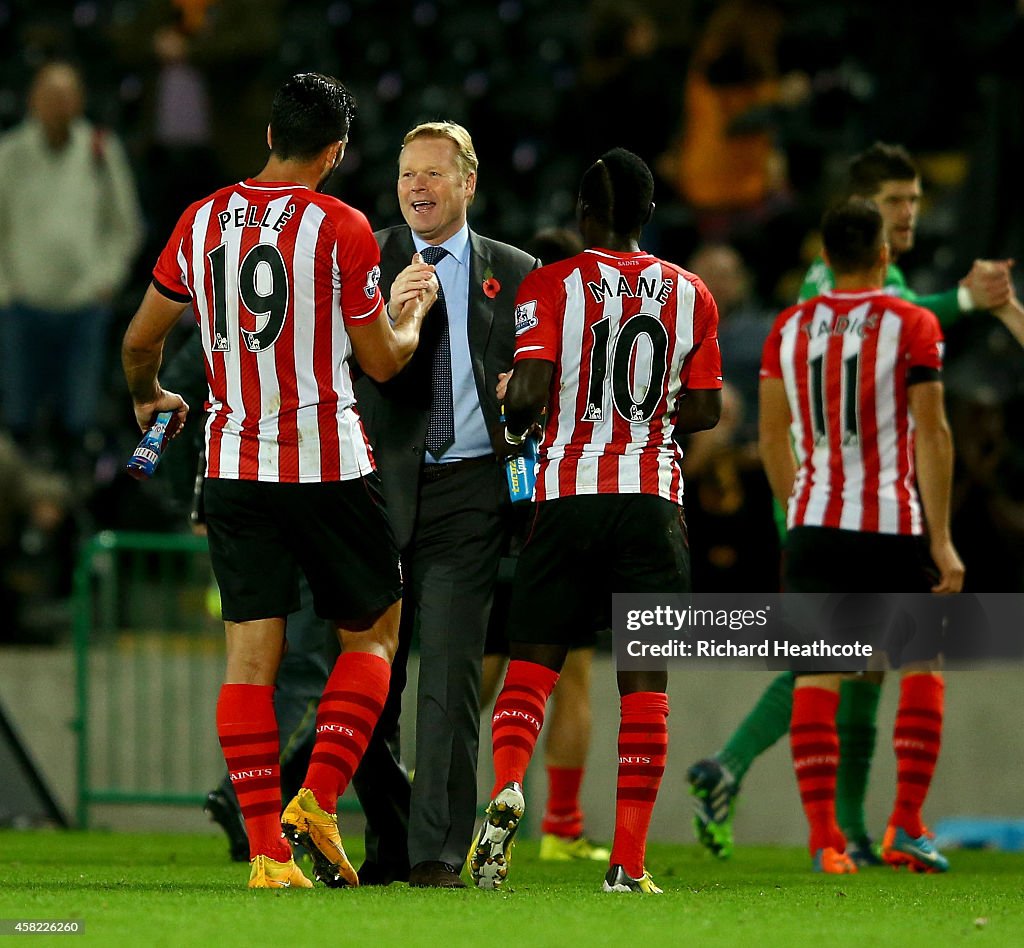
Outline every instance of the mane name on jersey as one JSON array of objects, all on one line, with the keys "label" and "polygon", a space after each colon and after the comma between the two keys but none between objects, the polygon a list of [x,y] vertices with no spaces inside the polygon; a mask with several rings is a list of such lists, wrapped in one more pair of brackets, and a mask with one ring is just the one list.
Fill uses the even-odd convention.
[{"label": "mane name on jersey", "polygon": [[280,233],[284,227],[295,213],[296,209],[295,204],[290,204],[280,212],[275,220],[271,222],[272,213],[269,203],[261,215],[259,206],[252,204],[248,205],[224,211],[218,214],[218,222],[222,233],[229,227],[269,227]]},{"label": "mane name on jersey", "polygon": [[655,299],[662,304],[667,302],[674,287],[674,281],[670,279],[647,278],[642,275],[636,276],[632,281],[620,273],[617,284],[613,287],[604,276],[600,282],[588,281],[587,286],[596,302],[601,303],[606,297],[645,298]]},{"label": "mane name on jersey", "polygon": [[845,334],[855,334],[863,338],[866,331],[875,329],[881,317],[877,314],[872,314],[866,318],[859,316],[841,315],[835,316],[831,322],[822,321],[818,322],[810,321],[802,329],[809,338],[825,336],[841,336]]}]

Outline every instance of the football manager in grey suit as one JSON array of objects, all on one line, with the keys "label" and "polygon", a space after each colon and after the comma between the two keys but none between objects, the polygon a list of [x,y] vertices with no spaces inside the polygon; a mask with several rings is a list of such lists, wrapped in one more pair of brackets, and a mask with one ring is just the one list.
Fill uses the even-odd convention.
[{"label": "football manager in grey suit", "polygon": [[425,321],[418,350],[402,374],[381,385],[364,376],[357,386],[358,406],[374,452],[395,537],[402,556],[405,591],[399,652],[392,673],[392,691],[404,687],[404,670],[398,670],[415,628],[420,644],[415,766],[408,825],[409,884],[427,887],[462,887],[459,873],[472,838],[475,820],[481,662],[497,570],[505,539],[508,494],[501,461],[500,408],[495,391],[499,373],[511,367],[514,347],[514,302],[519,282],[539,261],[519,249],[475,234],[467,224],[467,211],[475,195],[478,162],[468,131],[452,122],[419,124],[405,136],[399,160],[398,197],[406,224],[376,233],[381,249],[381,283],[393,297],[416,288],[403,286],[401,274],[417,251],[434,268],[443,292]]}]

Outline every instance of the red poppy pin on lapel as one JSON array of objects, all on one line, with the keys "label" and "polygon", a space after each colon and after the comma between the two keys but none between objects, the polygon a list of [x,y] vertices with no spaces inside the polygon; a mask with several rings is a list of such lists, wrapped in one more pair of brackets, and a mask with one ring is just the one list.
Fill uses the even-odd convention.
[{"label": "red poppy pin on lapel", "polygon": [[482,284],[482,289],[484,293],[489,299],[493,299],[497,296],[501,289],[500,282],[494,277],[493,272],[489,266],[485,271],[484,276],[484,280]]}]

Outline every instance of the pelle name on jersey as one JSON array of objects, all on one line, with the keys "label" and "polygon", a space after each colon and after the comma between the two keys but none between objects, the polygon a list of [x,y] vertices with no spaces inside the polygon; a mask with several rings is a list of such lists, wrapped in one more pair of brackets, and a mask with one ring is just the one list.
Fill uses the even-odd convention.
[{"label": "pelle name on jersey", "polygon": [[271,222],[273,212],[269,203],[262,211],[258,205],[252,203],[224,211],[217,215],[221,233],[229,227],[239,228],[268,227],[280,233],[296,211],[295,203],[290,204],[277,215],[276,219]]},{"label": "pelle name on jersey", "polygon": [[606,297],[644,298],[655,299],[662,304],[666,303],[670,297],[676,283],[671,279],[647,278],[640,274],[631,280],[624,275],[620,275],[614,288],[603,276],[600,282],[588,281],[587,287],[596,302],[602,302]]}]

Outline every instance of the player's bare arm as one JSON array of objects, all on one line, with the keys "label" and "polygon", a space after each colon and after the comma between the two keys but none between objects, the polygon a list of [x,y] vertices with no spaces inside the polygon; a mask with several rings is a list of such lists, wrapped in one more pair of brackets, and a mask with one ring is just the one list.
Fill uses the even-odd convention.
[{"label": "player's bare arm", "polygon": [[179,319],[187,304],[172,300],[160,293],[154,286],[150,285],[138,310],[125,333],[122,345],[122,365],[134,406],[135,415],[140,429],[145,430],[150,426],[154,413],[161,411],[174,411],[176,424],[169,427],[172,438],[185,422],[189,407],[180,395],[165,390],[160,386],[158,378],[166,338]]},{"label": "player's bare arm", "polygon": [[992,310],[993,315],[1002,322],[1020,345],[1024,348],[1024,307],[1018,299],[1012,292],[1009,299],[1002,305]]},{"label": "player's bare arm", "polygon": [[537,359],[524,359],[516,363],[515,371],[508,380],[505,396],[506,438],[513,444],[521,441],[530,427],[538,422],[548,400],[554,366],[553,362]]},{"label": "player's bare arm", "polygon": [[950,527],[950,502],[952,485],[953,455],[952,437],[944,409],[942,382],[928,381],[911,385],[908,390],[909,409],[915,424],[915,454],[918,488],[927,521],[931,556],[940,574],[939,582],[931,589],[938,594],[956,593],[962,589],[964,577],[964,566],[952,542]]},{"label": "player's bare arm", "polygon": [[714,429],[721,418],[722,405],[722,389],[695,389],[687,391],[680,402],[674,433],[682,434]]},{"label": "player's bare arm", "polygon": [[422,259],[415,253],[412,263],[396,279],[392,289],[401,282],[399,289],[400,299],[395,305],[396,314],[393,325],[390,319],[377,318],[367,325],[347,327],[355,356],[362,370],[377,382],[384,382],[392,378],[404,368],[418,346],[421,324],[438,296],[438,283],[431,266],[429,275],[424,275]]},{"label": "player's bare arm", "polygon": [[797,469],[790,441],[789,428],[792,421],[783,379],[773,378],[761,379],[759,390],[759,425],[758,446],[763,463],[774,497],[785,508],[792,491]]},{"label": "player's bare arm", "polygon": [[1024,309],[1015,295],[1010,273],[1015,261],[1011,259],[999,260],[975,260],[969,273],[958,285],[969,291],[974,306],[979,309],[988,310],[1003,323],[1019,344],[1024,348]]}]

